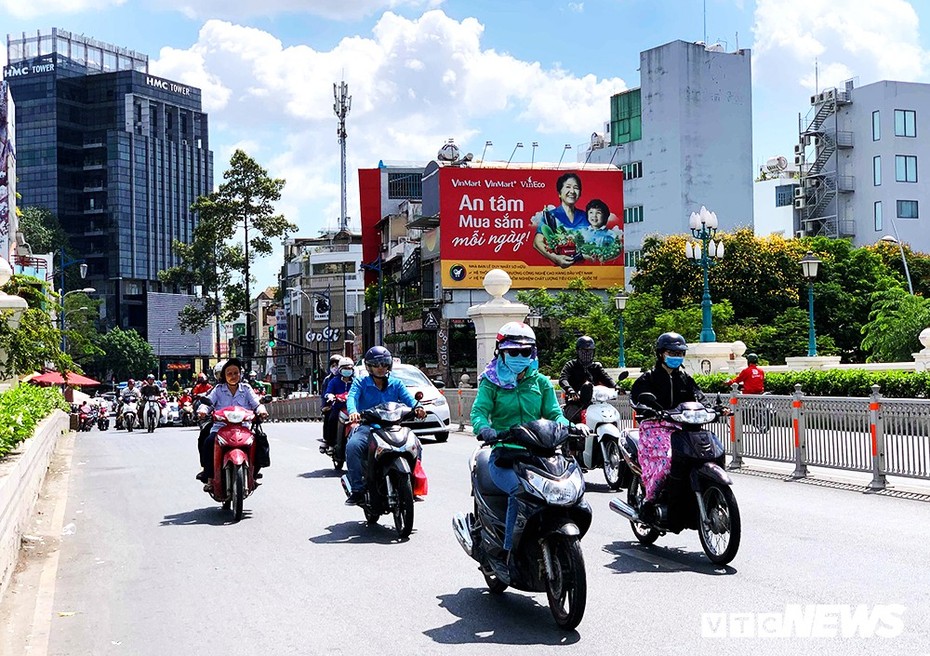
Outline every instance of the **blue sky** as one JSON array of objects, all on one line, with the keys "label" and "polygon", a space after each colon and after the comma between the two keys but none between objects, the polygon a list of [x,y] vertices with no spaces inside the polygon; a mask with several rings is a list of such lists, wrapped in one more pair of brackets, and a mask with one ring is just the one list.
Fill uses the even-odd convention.
[{"label": "blue sky", "polygon": [[[289,181],[280,208],[308,237],[337,222],[339,211],[339,158],[331,85],[344,76],[354,101],[348,120],[348,215],[358,217],[357,169],[376,166],[379,159],[429,161],[448,137],[478,157],[489,139],[487,158],[507,160],[518,140],[526,145],[513,159],[529,161],[532,141],[539,143],[535,161],[557,161],[566,142],[574,145],[566,160],[609,118],[609,95],[639,85],[639,51],[678,39],[694,41],[704,39],[704,0],[137,0],[0,0],[0,24],[5,34],[58,27],[149,54],[151,72],[201,87],[211,120],[211,148],[215,151],[218,180],[235,147],[242,147],[273,174]],[[753,50],[754,161],[757,165],[773,154],[790,155],[797,136],[797,114],[806,112],[814,84],[814,60],[819,61],[820,88],[857,76],[859,86],[883,79],[930,83],[930,0],[706,0],[706,40]],[[270,268],[262,284],[273,284]]]}]

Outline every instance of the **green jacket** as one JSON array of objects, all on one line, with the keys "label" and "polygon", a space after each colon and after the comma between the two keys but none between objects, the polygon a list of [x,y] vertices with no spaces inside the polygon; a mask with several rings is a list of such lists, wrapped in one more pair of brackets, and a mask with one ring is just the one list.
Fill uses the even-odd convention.
[{"label": "green jacket", "polygon": [[537,372],[526,375],[513,389],[503,389],[483,376],[479,382],[477,395],[471,411],[471,423],[476,436],[483,427],[490,426],[499,432],[527,422],[539,419],[549,419],[566,425],[570,423],[564,416],[558,403],[554,389],[549,379]]}]

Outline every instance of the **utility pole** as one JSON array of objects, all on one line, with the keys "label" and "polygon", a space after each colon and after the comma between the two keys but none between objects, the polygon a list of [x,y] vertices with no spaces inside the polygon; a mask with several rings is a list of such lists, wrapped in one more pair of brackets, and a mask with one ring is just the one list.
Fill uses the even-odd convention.
[{"label": "utility pole", "polygon": [[341,172],[341,208],[339,226],[339,232],[347,232],[347,215],[346,150],[346,117],[351,108],[351,98],[348,94],[348,87],[344,80],[338,84],[334,83],[334,112],[339,121],[337,129],[338,140],[340,145]]}]

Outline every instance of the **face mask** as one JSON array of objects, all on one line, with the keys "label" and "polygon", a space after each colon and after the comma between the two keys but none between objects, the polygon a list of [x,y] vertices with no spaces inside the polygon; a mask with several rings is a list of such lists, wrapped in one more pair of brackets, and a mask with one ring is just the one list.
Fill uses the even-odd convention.
[{"label": "face mask", "polygon": [[670,368],[675,369],[679,367],[683,364],[684,357],[680,356],[675,357],[666,355],[664,359],[665,364]]},{"label": "face mask", "polygon": [[592,350],[584,349],[578,351],[578,359],[581,364],[586,365],[590,365],[593,361],[594,353]]},{"label": "face mask", "polygon": [[354,372],[353,369],[341,369],[340,371],[340,375],[347,378],[352,377]]},{"label": "face mask", "polygon": [[517,356],[505,356],[504,361],[505,367],[515,374],[518,374],[524,370],[532,364],[533,360],[531,357]]},{"label": "face mask", "polygon": [[338,366],[334,366],[330,368],[330,370],[331,374],[336,375],[337,375],[338,371]]}]

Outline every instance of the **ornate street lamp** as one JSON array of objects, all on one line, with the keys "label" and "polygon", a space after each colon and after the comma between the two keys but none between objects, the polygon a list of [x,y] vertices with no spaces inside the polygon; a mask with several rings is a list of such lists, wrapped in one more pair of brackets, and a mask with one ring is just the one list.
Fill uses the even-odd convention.
[{"label": "ornate street lamp", "polygon": [[619,340],[618,363],[618,368],[625,368],[624,334],[624,322],[623,313],[628,297],[625,293],[621,292],[614,297],[614,303],[619,315]]},{"label": "ornate street lamp", "polygon": [[814,322],[814,306],[813,283],[817,278],[819,266],[822,262],[809,250],[800,261],[803,276],[808,282],[809,327],[808,357],[816,357],[817,353],[816,348],[816,338]]},{"label": "ornate street lamp", "polygon": [[712,303],[709,288],[709,268],[714,264],[713,259],[724,258],[724,246],[722,241],[718,242],[712,241],[718,229],[718,221],[715,213],[709,211],[702,205],[700,212],[693,212],[690,217],[689,226],[694,238],[700,240],[699,244],[686,243],[685,252],[687,258],[694,261],[702,268],[703,274],[702,321],[702,330],[700,336],[700,342],[716,342],[716,336],[712,326],[712,315],[711,311]]}]

